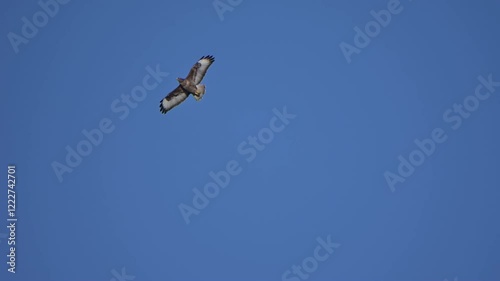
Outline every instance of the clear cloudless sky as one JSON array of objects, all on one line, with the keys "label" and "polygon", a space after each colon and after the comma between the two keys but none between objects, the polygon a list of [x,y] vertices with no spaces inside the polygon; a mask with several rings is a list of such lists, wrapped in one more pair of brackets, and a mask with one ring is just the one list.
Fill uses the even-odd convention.
[{"label": "clear cloudless sky", "polygon": [[[282,280],[282,274],[313,254],[319,236],[341,245],[309,275],[308,280],[415,280],[500,280],[499,168],[500,162],[500,87],[454,130],[442,114],[474,93],[480,75],[500,81],[498,1],[402,1],[402,10],[348,63],[338,45],[342,42],[354,45],[355,26],[363,28],[373,17],[369,11],[387,9],[388,0],[244,1],[220,18],[211,1],[72,1],[59,7],[57,14],[15,53],[7,35],[11,32],[22,35],[23,16],[31,20],[40,7],[37,0],[23,1],[2,1],[0,5],[1,96],[0,234],[7,234],[7,164],[15,164],[17,181],[16,274],[7,273],[8,244],[5,235],[0,237],[0,279],[18,281],[122,281],[114,275],[123,269],[136,280]],[[175,77],[185,77],[193,63],[203,55],[214,55],[216,59],[204,79],[208,91],[199,103],[191,97],[165,115],[159,114],[159,101],[177,85]],[[448,138],[403,183],[397,182],[392,193],[383,174],[387,171],[397,174],[400,154],[406,159],[416,147],[413,140],[429,138],[434,128],[442,128]],[[228,186],[186,225],[178,206],[182,203],[193,207],[193,188],[201,189],[212,180],[208,173],[222,171],[230,160],[238,161],[242,173],[231,178]],[[51,165],[55,161],[65,165],[66,145],[74,149],[85,138],[81,131],[95,129],[107,117],[115,127],[71,173],[64,173],[60,183]],[[268,126],[275,108],[284,109],[297,116],[250,162],[238,150],[238,145]],[[129,95],[148,73],[147,66],[169,73],[123,120],[110,107],[122,94]]]}]

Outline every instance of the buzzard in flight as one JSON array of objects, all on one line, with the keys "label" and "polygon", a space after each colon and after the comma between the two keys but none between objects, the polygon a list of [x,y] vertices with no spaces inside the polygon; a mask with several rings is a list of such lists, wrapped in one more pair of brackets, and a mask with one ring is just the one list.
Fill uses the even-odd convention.
[{"label": "buzzard in flight", "polygon": [[160,105],[160,112],[164,114],[184,101],[191,94],[197,100],[195,101],[200,101],[202,97],[205,93],[205,85],[200,84],[210,66],[216,59],[210,55],[201,57],[194,65],[186,78],[177,78],[179,85],[163,99],[161,100]]}]

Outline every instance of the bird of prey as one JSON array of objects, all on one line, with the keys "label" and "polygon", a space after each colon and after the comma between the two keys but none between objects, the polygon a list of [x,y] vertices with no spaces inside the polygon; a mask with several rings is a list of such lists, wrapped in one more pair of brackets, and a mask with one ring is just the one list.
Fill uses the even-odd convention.
[{"label": "bird of prey", "polygon": [[205,85],[200,84],[210,66],[215,60],[214,56],[208,55],[210,56],[203,56],[194,64],[186,78],[177,78],[179,85],[163,99],[161,100],[160,105],[160,112],[164,114],[184,101],[191,94],[197,100],[195,101],[200,101],[205,93]]}]

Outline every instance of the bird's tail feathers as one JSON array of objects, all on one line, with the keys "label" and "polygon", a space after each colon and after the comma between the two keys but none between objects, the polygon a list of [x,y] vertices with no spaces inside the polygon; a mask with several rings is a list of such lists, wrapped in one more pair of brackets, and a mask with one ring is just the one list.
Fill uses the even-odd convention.
[{"label": "bird's tail feathers", "polygon": [[194,97],[197,101],[201,100],[203,96],[205,93],[206,89],[205,85],[201,84],[200,84],[196,86],[197,90],[197,91],[196,95],[193,95]]},{"label": "bird's tail feathers", "polygon": [[196,86],[198,91],[198,93],[202,95],[205,94],[206,89],[205,85],[201,84],[200,84]]}]

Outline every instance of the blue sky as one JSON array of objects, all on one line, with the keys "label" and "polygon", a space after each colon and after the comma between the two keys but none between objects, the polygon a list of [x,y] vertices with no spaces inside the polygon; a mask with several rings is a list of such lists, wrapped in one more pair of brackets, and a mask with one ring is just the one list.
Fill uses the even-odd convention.
[{"label": "blue sky", "polygon": [[[487,87],[478,77],[500,82],[498,2],[471,3],[450,1],[325,1],[227,1],[214,2],[191,0],[185,1],[72,1],[51,8],[54,16],[22,43],[11,44],[12,33],[23,37],[23,16],[30,21],[43,10],[37,1],[1,2],[1,89],[4,96],[0,112],[4,144],[0,149],[5,180],[8,164],[16,164],[16,274],[7,272],[7,238],[0,235],[1,280],[105,280],[293,280],[377,280],[500,280],[499,173],[499,87]],[[191,98],[165,115],[159,114],[159,101],[177,85],[175,77],[185,77],[196,60],[206,54],[216,58],[204,80],[208,91],[199,103]],[[214,181],[209,174],[225,171],[229,162],[237,171],[204,209],[196,209],[187,222],[179,209],[180,203],[194,208],[195,189],[204,193],[204,187]],[[66,166],[67,148],[76,149],[86,138],[82,132],[98,129],[103,121],[109,131],[75,167]],[[354,27],[362,29],[374,19],[370,12],[390,9],[399,11],[361,48]],[[126,106],[121,99],[146,80],[158,83],[124,115],[111,106]],[[1,192],[0,213],[7,226],[7,192]],[[53,167],[54,161],[73,170],[58,177]],[[339,46],[343,42],[358,50],[346,57]],[[397,171],[400,165],[412,165],[413,172],[407,177]],[[148,67],[168,74],[151,81]],[[420,151],[414,140],[427,141],[428,155]],[[294,117],[284,122],[275,115],[285,110]],[[330,252],[319,240],[341,245]],[[255,157],[249,162],[243,149],[255,151]],[[257,136],[259,147],[250,145],[248,136]],[[432,137],[435,129],[442,130],[441,138]],[[411,164],[400,164],[399,155]],[[324,260],[314,253],[319,249]],[[9,234],[3,226],[0,234]]]}]

